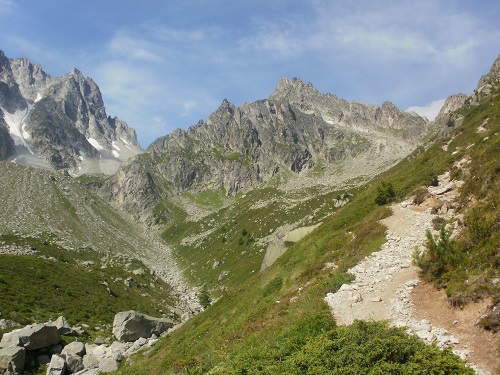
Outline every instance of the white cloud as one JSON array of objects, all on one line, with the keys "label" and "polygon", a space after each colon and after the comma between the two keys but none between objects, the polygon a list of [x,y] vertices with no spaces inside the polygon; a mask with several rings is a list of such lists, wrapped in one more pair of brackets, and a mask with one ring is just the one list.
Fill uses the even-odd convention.
[{"label": "white cloud", "polygon": [[181,116],[185,116],[189,115],[192,111],[194,109],[197,107],[197,102],[193,100],[188,100],[183,103],[183,108],[184,110]]},{"label": "white cloud", "polygon": [[426,118],[431,121],[435,119],[444,104],[446,99],[441,99],[434,101],[429,104],[425,106],[412,106],[405,111],[410,112],[414,112]]},{"label": "white cloud", "polygon": [[132,37],[123,32],[118,32],[110,42],[108,46],[109,50],[112,52],[118,53],[128,58],[141,61],[157,63],[162,62],[163,58],[153,51],[158,51],[158,46],[147,40]]}]

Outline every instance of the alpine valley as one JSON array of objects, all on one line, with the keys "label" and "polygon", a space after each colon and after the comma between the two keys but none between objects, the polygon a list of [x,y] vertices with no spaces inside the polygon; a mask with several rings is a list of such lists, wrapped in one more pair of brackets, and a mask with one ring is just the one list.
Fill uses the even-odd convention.
[{"label": "alpine valley", "polygon": [[268,98],[236,106],[225,99],[205,121],[157,139],[144,151],[138,144],[135,131],[120,119],[108,117],[98,85],[75,68],[63,77],[52,77],[25,58],[8,58],[0,50],[0,334],[0,373],[95,374],[115,371],[122,374],[393,374],[495,374],[499,370],[500,284],[500,56],[472,94],[451,94],[433,122],[386,102],[379,106],[361,103],[318,92],[310,83],[282,77]]}]

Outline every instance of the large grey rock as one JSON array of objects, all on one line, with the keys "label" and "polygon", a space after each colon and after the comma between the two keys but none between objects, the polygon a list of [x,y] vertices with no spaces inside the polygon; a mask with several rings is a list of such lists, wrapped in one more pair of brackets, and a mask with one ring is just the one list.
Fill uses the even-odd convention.
[{"label": "large grey rock", "polygon": [[93,368],[91,369],[84,369],[77,372],[72,375],[98,375],[99,373],[99,369],[97,368]]},{"label": "large grey rock", "polygon": [[0,343],[0,347],[20,346],[26,348],[26,350],[33,350],[48,347],[60,343],[61,337],[56,327],[39,323],[37,324],[33,324],[20,329],[15,330],[9,333],[4,334]]},{"label": "large grey rock", "polygon": [[72,327],[64,316],[60,316],[52,325],[54,325],[58,330],[61,336],[62,335],[66,335],[74,333]]},{"label": "large grey rock", "polygon": [[65,356],[66,355],[71,354],[69,355],[74,355],[82,357],[85,355],[86,351],[85,345],[84,343],[75,341],[76,342],[72,342],[65,346],[61,352],[61,355]]},{"label": "large grey rock", "polygon": [[99,373],[105,373],[112,372],[118,370],[119,364],[119,360],[114,356],[110,356],[103,358],[99,363]]},{"label": "large grey rock", "polygon": [[129,341],[127,342],[134,341],[141,337],[148,338],[154,334],[158,336],[173,326],[173,321],[165,318],[155,318],[132,310],[130,311],[121,312],[115,315],[113,326],[113,333],[118,340]]},{"label": "large grey rock", "polygon": [[83,358],[86,352],[85,344],[81,342],[77,342],[75,341],[65,346],[60,354],[65,358],[66,362],[68,371],[72,373],[78,372],[84,368]]},{"label": "large grey rock", "polygon": [[50,363],[47,369],[46,375],[64,375],[66,371],[66,364],[64,358],[61,357],[57,355],[53,355],[51,359]]},{"label": "large grey rock", "polygon": [[65,356],[65,360],[67,368],[67,369],[70,373],[74,373],[84,369],[83,361],[82,357],[69,354]]},{"label": "large grey rock", "polygon": [[7,370],[11,372],[15,372],[20,373],[23,371],[25,363],[26,350],[23,348],[15,346],[17,347],[0,348],[0,370]]}]

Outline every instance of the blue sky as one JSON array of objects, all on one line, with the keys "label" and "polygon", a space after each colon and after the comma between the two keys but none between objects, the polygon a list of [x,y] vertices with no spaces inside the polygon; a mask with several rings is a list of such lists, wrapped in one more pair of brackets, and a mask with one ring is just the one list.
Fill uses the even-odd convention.
[{"label": "blue sky", "polygon": [[178,128],[186,128],[209,116],[225,98],[237,105],[269,97],[281,76],[296,77],[311,83],[322,93],[329,92],[345,99],[379,105],[388,100],[404,110],[414,106],[426,107],[457,92],[471,93],[481,75],[486,73],[500,52],[500,1],[413,0],[381,1],[365,0],[347,1],[325,0],[186,0],[182,1],[142,0],[0,0],[0,47],[8,57],[27,57],[34,63],[39,63],[48,74],[58,76],[66,74],[75,67],[94,79],[101,89],[108,114],[122,119],[136,129],[141,146],[147,147],[153,140]]}]

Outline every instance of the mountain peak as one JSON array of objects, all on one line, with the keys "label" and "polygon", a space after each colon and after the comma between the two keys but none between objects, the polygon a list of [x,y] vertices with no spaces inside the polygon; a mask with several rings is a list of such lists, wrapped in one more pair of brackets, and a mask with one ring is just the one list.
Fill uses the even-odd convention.
[{"label": "mountain peak", "polygon": [[317,94],[318,92],[310,82],[306,83],[298,78],[294,77],[290,80],[285,77],[281,77],[274,92],[269,96],[269,100],[281,100],[290,98],[299,93],[306,91]]},{"label": "mountain peak", "polygon": [[476,94],[480,96],[487,96],[491,93],[491,89],[495,86],[500,82],[500,54],[494,62],[489,72],[481,77],[478,83],[476,90]]}]

